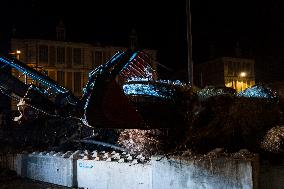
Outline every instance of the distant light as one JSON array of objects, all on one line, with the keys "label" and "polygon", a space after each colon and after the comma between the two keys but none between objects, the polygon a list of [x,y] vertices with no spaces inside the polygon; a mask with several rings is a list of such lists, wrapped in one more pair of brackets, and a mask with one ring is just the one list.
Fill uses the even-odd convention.
[{"label": "distant light", "polygon": [[21,54],[21,51],[20,50],[16,50],[16,54]]},{"label": "distant light", "polygon": [[240,75],[240,77],[246,77],[247,75],[247,73],[245,72],[241,72]]}]

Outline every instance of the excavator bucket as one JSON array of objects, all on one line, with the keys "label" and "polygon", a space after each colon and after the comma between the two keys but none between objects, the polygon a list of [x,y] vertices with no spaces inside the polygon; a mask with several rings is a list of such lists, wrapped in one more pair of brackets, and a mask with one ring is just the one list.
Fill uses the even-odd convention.
[{"label": "excavator bucket", "polygon": [[[177,124],[181,125],[184,124],[184,115],[187,107],[182,104],[177,103],[178,96],[178,85],[157,80],[156,79],[157,75],[150,65],[148,56],[143,52],[127,52],[114,57],[115,63],[112,62],[112,60],[100,69],[97,69],[92,76],[94,79],[90,78],[86,94],[87,98],[85,106],[85,122],[90,125],[95,127],[112,128],[137,128],[141,129],[164,128],[174,127]],[[91,85],[93,89],[89,89]]]},{"label": "excavator bucket", "polygon": [[139,128],[143,127],[143,120],[136,108],[129,100],[125,95],[118,84],[114,81],[102,81],[100,85],[100,89],[92,91],[91,97],[86,108],[85,119],[87,120],[88,124],[94,127],[105,128]]}]

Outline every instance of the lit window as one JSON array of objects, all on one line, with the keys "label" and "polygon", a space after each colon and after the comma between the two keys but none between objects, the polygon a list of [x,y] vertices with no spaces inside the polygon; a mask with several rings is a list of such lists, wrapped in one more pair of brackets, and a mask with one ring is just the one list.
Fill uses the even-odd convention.
[{"label": "lit window", "polygon": [[57,72],[53,71],[49,71],[48,74],[48,75],[51,79],[55,80],[55,73]]}]

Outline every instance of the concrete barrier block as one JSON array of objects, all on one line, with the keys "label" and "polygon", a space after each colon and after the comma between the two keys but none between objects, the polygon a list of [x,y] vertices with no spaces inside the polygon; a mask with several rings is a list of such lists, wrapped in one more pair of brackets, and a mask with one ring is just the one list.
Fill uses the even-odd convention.
[{"label": "concrete barrier block", "polygon": [[17,174],[17,175],[22,176],[22,164],[23,156],[25,155],[21,154],[17,154],[16,156],[16,160],[15,165],[16,163],[16,169],[15,170]]},{"label": "concrete barrier block", "polygon": [[74,171],[74,167],[75,161],[72,159],[68,158],[64,158],[56,156],[49,156],[55,153],[50,153],[50,155],[44,155],[35,154],[23,155],[19,161],[21,161],[21,169],[20,166],[18,172],[24,177],[40,181],[47,182],[59,185],[71,187],[76,186],[76,174],[76,167]]},{"label": "concrete barrier block", "polygon": [[253,170],[252,161],[248,160],[238,160],[221,158],[215,159],[211,159],[199,161],[190,160],[166,159],[161,159],[160,161],[156,161],[159,157],[152,159],[153,173],[153,189],[177,189],[175,188],[184,189],[217,189],[228,189],[226,188],[235,189],[253,189]]},{"label": "concrete barrier block", "polygon": [[131,188],[140,189],[152,189],[152,172],[150,164],[136,164],[134,165],[130,163],[119,163],[115,161],[110,162],[104,161],[87,160],[79,159],[77,162],[77,173],[78,187],[81,187],[91,189],[127,189]]}]

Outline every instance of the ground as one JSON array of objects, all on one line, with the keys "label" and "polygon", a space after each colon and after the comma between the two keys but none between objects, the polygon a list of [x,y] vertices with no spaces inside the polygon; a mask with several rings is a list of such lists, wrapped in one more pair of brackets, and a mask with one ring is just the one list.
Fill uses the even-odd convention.
[{"label": "ground", "polygon": [[68,189],[68,187],[65,187],[51,184],[37,181],[35,181],[28,179],[21,178],[17,176],[15,172],[4,169],[0,169],[0,189]]}]

